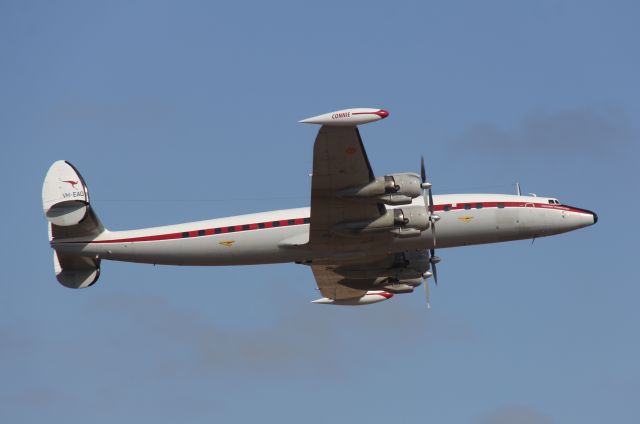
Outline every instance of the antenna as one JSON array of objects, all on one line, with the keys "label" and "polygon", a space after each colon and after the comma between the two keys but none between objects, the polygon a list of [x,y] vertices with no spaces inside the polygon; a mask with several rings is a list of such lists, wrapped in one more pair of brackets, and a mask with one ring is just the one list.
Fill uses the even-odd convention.
[{"label": "antenna", "polygon": [[516,188],[516,192],[517,196],[521,196],[521,194],[520,183],[518,182],[515,183]]}]

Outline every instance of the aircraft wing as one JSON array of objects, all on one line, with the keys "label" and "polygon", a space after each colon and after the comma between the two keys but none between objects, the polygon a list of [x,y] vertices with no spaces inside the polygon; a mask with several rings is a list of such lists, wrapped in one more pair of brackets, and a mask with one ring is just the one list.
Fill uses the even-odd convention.
[{"label": "aircraft wing", "polygon": [[[312,269],[318,288],[323,296],[326,298],[336,300],[342,300],[362,297],[368,290],[349,287],[341,283],[351,283],[346,279],[333,271],[331,266],[323,265],[312,265]],[[364,283],[373,283],[373,279],[362,281]]]},{"label": "aircraft wing", "polygon": [[328,249],[332,251],[339,250],[347,244],[360,243],[365,242],[369,237],[362,237],[357,241],[352,237],[345,237],[332,231],[332,227],[337,224],[351,221],[372,220],[384,214],[385,207],[376,203],[356,202],[337,197],[335,193],[346,188],[363,185],[373,181],[375,177],[362,142],[358,128],[354,126],[331,126],[323,125],[318,132],[314,145],[311,202],[310,242],[316,250]]},{"label": "aircraft wing", "polygon": [[[384,277],[387,273],[387,269],[393,265],[393,255],[377,254],[379,255],[369,255],[365,258],[352,259],[335,262],[331,264],[315,263],[311,266],[318,288],[325,298],[336,300],[342,300],[358,298],[363,296],[367,291],[371,289],[375,281],[379,277]],[[361,278],[364,275],[356,275],[360,272],[370,273],[378,269],[380,275]],[[351,278],[345,276],[342,274],[350,274]]]},{"label": "aircraft wing", "polygon": [[341,224],[372,222],[386,214],[386,207],[380,202],[351,200],[338,196],[339,192],[359,187],[363,187],[376,180],[356,124],[382,119],[388,115],[387,111],[372,109],[363,110],[351,109],[310,118],[300,122],[322,124],[314,143],[309,242],[315,254],[311,267],[319,289],[323,296],[322,303],[331,302],[338,304],[365,304],[389,298],[392,294],[378,291],[377,283],[387,283],[391,268],[395,265],[395,256],[391,254],[370,254],[371,243],[381,242],[381,238],[389,239],[390,235],[372,232],[350,233],[338,230]]}]

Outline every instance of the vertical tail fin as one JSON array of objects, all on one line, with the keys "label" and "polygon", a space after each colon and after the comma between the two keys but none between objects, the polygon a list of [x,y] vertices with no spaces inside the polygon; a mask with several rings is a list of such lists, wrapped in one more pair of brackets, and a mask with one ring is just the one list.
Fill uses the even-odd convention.
[{"label": "vertical tail fin", "polygon": [[67,238],[85,236],[95,236],[103,232],[104,228],[90,205],[88,189],[84,180],[76,168],[68,162],[60,160],[52,164],[44,180],[42,195],[44,213],[46,218],[52,225],[51,238]]},{"label": "vertical tail fin", "polygon": [[[106,230],[90,205],[88,189],[84,180],[75,167],[68,162],[60,160],[52,164],[45,178],[42,192],[43,208],[45,216],[49,223],[49,239],[55,250],[55,242],[63,239],[84,238],[94,238]],[[54,254],[54,268],[58,281],[66,287],[75,288],[85,288],[96,282],[99,275],[100,259],[87,257],[80,253],[60,252],[56,250]]]}]

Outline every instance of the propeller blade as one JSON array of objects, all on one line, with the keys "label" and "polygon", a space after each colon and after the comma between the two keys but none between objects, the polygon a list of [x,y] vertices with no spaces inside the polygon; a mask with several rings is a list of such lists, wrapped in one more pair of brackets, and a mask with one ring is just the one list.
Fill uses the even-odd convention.
[{"label": "propeller blade", "polygon": [[439,257],[438,259],[435,255],[435,249],[430,249],[430,261],[431,269],[436,286],[438,285],[437,272],[436,263],[439,262]]},{"label": "propeller blade", "polygon": [[423,196],[425,201],[425,206],[429,214],[429,220],[431,225],[432,231],[432,235],[435,245],[435,223],[438,219],[432,219],[434,214],[434,204],[432,192],[432,185],[426,181],[426,173],[424,161],[424,157],[421,155],[421,176],[423,192]]},{"label": "propeller blade", "polygon": [[432,214],[433,214],[433,205],[434,205],[432,193],[431,187],[430,186],[428,190],[429,204],[429,213]]},{"label": "propeller blade", "polygon": [[430,309],[430,293],[429,284],[427,280],[425,278],[424,283],[425,291],[427,308]]},{"label": "propeller blade", "polygon": [[435,222],[434,221],[430,221],[431,231],[432,233],[433,245],[435,249],[436,243],[435,224]]}]

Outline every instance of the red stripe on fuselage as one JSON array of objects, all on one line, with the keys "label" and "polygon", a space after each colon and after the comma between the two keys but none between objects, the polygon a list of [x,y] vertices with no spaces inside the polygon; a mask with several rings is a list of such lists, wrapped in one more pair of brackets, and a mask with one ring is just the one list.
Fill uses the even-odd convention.
[{"label": "red stripe on fuselage", "polygon": [[[205,229],[203,230],[194,230],[158,235],[145,236],[105,240],[83,241],[69,242],[72,243],[87,243],[97,244],[112,243],[135,242],[154,241],[201,237],[198,231],[204,231],[204,236],[211,235],[215,235],[217,230],[219,235],[234,232],[240,232],[258,230],[261,223],[266,228],[273,228],[277,226],[284,227],[284,226],[305,225],[305,218],[294,219],[292,224],[288,224],[288,220],[280,220],[267,222],[247,224],[249,229],[243,229],[244,225],[238,225]],[[183,235],[188,233],[188,238]]]},{"label": "red stripe on fuselage", "polygon": [[[498,208],[500,204],[502,207],[507,208],[522,207],[520,208],[529,207],[536,208],[560,210],[585,214],[591,214],[591,212],[581,209],[569,206],[543,203],[521,202],[462,202],[460,203],[454,203],[434,205],[434,211],[443,211],[448,210],[452,211],[457,210],[466,210],[486,208]],[[476,206],[481,205],[479,208]]]},{"label": "red stripe on fuselage", "polygon": [[[248,229],[244,230],[244,225],[238,225],[204,229],[204,235],[199,235],[201,230],[194,230],[164,234],[105,240],[62,242],[63,243],[79,243],[94,244],[138,242],[169,240],[187,238],[192,238],[234,232],[255,231],[260,230],[259,225],[263,225],[265,229],[290,226],[303,225],[309,223],[309,218],[296,218],[288,220],[279,220],[248,224]],[[496,208],[504,206],[506,208],[523,207],[530,207],[566,211],[587,214],[592,212],[564,205],[524,202],[463,202],[461,203],[454,203],[434,205],[434,211],[448,211],[469,210],[485,208]],[[183,235],[188,233],[188,237]],[[469,204],[468,208],[464,207]],[[480,208],[476,207],[481,204]]]}]

